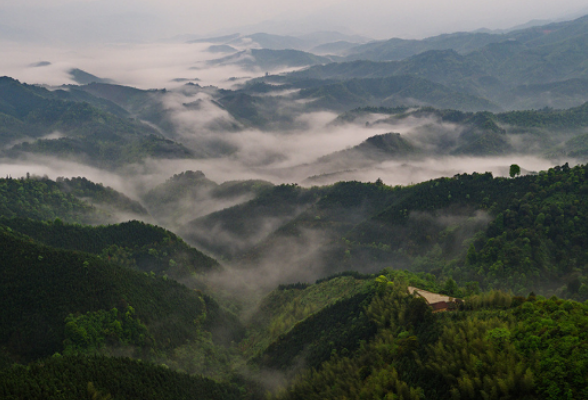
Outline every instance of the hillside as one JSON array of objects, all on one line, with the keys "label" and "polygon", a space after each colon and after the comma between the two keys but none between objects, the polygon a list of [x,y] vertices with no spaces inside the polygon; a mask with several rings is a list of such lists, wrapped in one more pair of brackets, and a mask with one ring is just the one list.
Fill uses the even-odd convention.
[{"label": "hillside", "polygon": [[302,67],[326,63],[332,60],[326,57],[316,55],[298,50],[286,49],[277,50],[265,48],[266,49],[254,49],[242,51],[236,53],[219,59],[213,60],[206,62],[210,66],[237,65],[246,70],[260,70],[265,71],[297,67]]},{"label": "hillside", "polygon": [[18,218],[8,219],[0,216],[0,224],[10,228],[14,231],[32,238],[38,242],[56,248],[79,251],[97,255],[106,260],[140,271],[169,277],[177,280],[188,277],[194,274],[203,274],[221,269],[217,261],[188,246],[178,237],[174,234],[161,228],[136,221],[132,221],[119,224],[93,227],[89,226],[64,224],[58,220],[54,222],[44,222]]},{"label": "hillside", "polygon": [[[406,285],[413,277],[394,273],[378,278],[384,284],[365,308],[366,317],[374,330],[358,347],[345,348],[343,343],[331,342],[331,348],[324,351],[327,360],[295,377],[293,383],[278,393],[274,398],[283,399],[379,398],[392,395],[400,399],[500,398],[537,399],[557,398],[566,395],[581,398],[586,395],[584,383],[571,377],[585,373],[585,365],[580,361],[586,345],[587,308],[584,304],[555,298],[515,297],[498,292],[468,297],[461,311],[433,314],[425,301],[407,294]],[[316,331],[309,322],[299,325],[298,336],[292,332],[275,345],[283,349],[282,358],[290,350],[312,341]],[[321,318],[325,322],[323,334],[337,332],[336,326],[328,324],[329,318],[335,318],[338,310],[334,308]],[[369,324],[359,324],[357,334],[367,334]],[[571,328],[561,330],[568,323]]]},{"label": "hillside", "polygon": [[251,199],[264,190],[274,186],[270,183],[258,180],[238,181],[231,181],[220,184],[207,179],[201,171],[186,171],[172,177],[162,184],[155,187],[143,195],[142,199],[150,212],[160,224],[167,226],[177,226],[185,221],[186,216],[193,219],[243,202]]},{"label": "hillside", "polygon": [[[452,178],[443,178],[407,187],[388,187],[380,182],[368,183],[351,182],[310,189],[297,188],[295,197],[278,197],[270,192],[257,199],[207,216],[184,226],[181,233],[190,242],[230,259],[235,267],[262,271],[266,269],[284,282],[314,279],[337,272],[348,270],[371,273],[388,266],[433,273],[441,277],[450,277],[462,283],[476,281],[484,289],[501,288],[523,293],[536,290],[583,299],[588,295],[580,286],[588,284],[583,266],[583,241],[587,236],[582,219],[586,213],[583,209],[585,166],[571,168],[566,165],[535,175],[528,175],[514,179],[495,178],[490,174],[457,175]],[[286,211],[304,197],[313,201],[298,204],[299,212]],[[272,226],[265,225],[271,216]],[[570,281],[578,282],[568,288]]]},{"label": "hillside", "polygon": [[[458,109],[466,111],[489,110],[498,110],[499,107],[484,99],[465,93],[456,91],[443,85],[434,83],[426,79],[410,76],[399,75],[394,77],[357,79],[347,80],[340,83],[334,83],[318,86],[312,88],[302,89],[297,97],[301,99],[312,100],[309,107],[313,109],[328,109],[340,111],[347,111],[354,108],[369,106],[396,107],[401,106],[415,106],[428,105],[440,108]],[[413,70],[414,75],[419,74]]]},{"label": "hillside", "polygon": [[[0,282],[2,293],[12,293],[3,302],[0,339],[4,353],[15,360],[29,360],[64,351],[64,344],[73,348],[99,350],[105,338],[115,346],[136,346],[139,352],[151,349],[171,350],[201,336],[204,329],[208,331],[216,329],[215,323],[226,319],[214,301],[173,281],[131,270],[87,254],[51,248],[17,237],[3,228],[1,233],[2,275],[6,278]],[[109,311],[115,320],[123,317],[125,312],[128,319],[120,332],[109,330],[108,325],[100,326],[101,321]],[[90,332],[88,324],[99,324]],[[238,332],[239,327],[235,324],[233,332]]]},{"label": "hillside", "polygon": [[10,147],[3,152],[8,156],[15,157],[25,154],[37,154],[55,156],[109,168],[138,161],[148,157],[159,158],[192,158],[192,152],[181,145],[163,137],[159,132],[146,125],[123,116],[125,111],[110,102],[98,99],[93,101],[96,106],[85,101],[88,96],[61,96],[41,87],[23,84],[11,78],[3,77],[0,81],[0,118],[7,122],[3,127],[3,145]]},{"label": "hillside", "polygon": [[588,97],[571,83],[586,80],[586,49],[588,33],[588,16],[574,20],[518,30],[502,34],[475,33],[455,33],[419,40],[391,39],[387,41],[372,42],[347,49],[348,55],[346,61],[314,66],[282,76],[259,78],[261,80],[293,84],[301,87],[311,80],[340,80],[409,76],[421,78],[447,87],[464,95],[476,96],[488,102],[484,109],[493,110],[488,107],[491,103],[506,109],[515,109],[553,107],[560,108],[577,106],[588,101]]},{"label": "hillside", "polygon": [[189,243],[208,251],[220,259],[230,259],[261,240],[271,233],[285,222],[291,220],[316,201],[316,195],[314,190],[306,190],[294,185],[281,185],[262,191],[256,198],[244,203],[218,211],[184,224],[177,232]]},{"label": "hillside", "polygon": [[98,399],[115,398],[154,400],[171,399],[236,400],[251,398],[243,394],[237,386],[229,383],[220,383],[213,380],[172,371],[168,368],[123,358],[87,357],[54,357],[25,367],[17,366],[0,371],[0,396],[7,398],[23,398],[39,400],[58,397],[62,399],[99,398]]}]

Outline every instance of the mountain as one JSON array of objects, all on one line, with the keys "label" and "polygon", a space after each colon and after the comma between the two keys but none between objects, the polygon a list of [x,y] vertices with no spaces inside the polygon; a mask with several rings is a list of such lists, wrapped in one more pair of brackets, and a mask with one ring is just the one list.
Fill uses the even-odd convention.
[{"label": "mountain", "polygon": [[292,50],[252,49],[239,52],[219,59],[213,60],[206,62],[210,66],[237,65],[247,70],[273,70],[286,68],[301,67],[320,64],[324,64],[333,61],[329,58],[323,57],[297,50]]},{"label": "mountain", "polygon": [[[120,116],[124,111],[115,114],[86,102],[56,93],[40,87],[23,84],[13,79],[5,77],[0,79],[0,117],[8,123],[4,125],[3,144],[10,148],[4,152],[13,157],[31,153],[60,157],[111,168],[149,158],[193,158],[191,151],[179,144],[165,138],[156,130],[149,126],[129,118]],[[110,103],[109,107],[119,109],[114,104]],[[61,97],[69,97],[66,101]],[[98,99],[97,103],[105,103]]]},{"label": "mountain", "polygon": [[218,184],[206,178],[202,171],[186,171],[172,177],[162,184],[157,186],[146,193],[141,197],[151,213],[164,226],[176,226],[185,221],[186,216],[192,219],[250,200],[265,190],[269,190],[273,185],[269,182],[257,180],[239,181],[231,181]]},{"label": "mountain", "polygon": [[140,219],[149,219],[148,213],[139,203],[112,189],[89,181],[85,178],[59,178],[54,181],[48,178],[29,175],[25,178],[14,179],[9,177],[0,179],[0,198],[2,202],[0,209],[0,216],[11,218],[15,217],[46,221],[58,218],[64,222],[92,224],[114,223],[126,218],[133,217]]},{"label": "mountain", "polygon": [[58,397],[69,400],[91,397],[99,399],[112,398],[139,398],[147,400],[180,399],[196,398],[206,400],[243,400],[250,397],[244,395],[238,386],[227,382],[219,382],[199,376],[192,376],[171,370],[163,365],[154,365],[126,358],[105,357],[59,356],[31,364],[26,367],[16,366],[3,370],[0,374],[0,395],[6,398],[44,399]]},{"label": "mountain", "polygon": [[501,35],[485,33],[476,33],[458,32],[460,33],[446,34],[420,40],[408,40],[395,38],[384,41],[377,41],[355,46],[347,50],[346,61],[360,60],[383,61],[399,61],[430,50],[453,50],[461,54],[469,53],[491,43],[501,42],[506,39]]},{"label": "mountain", "polygon": [[208,251],[221,259],[229,259],[263,239],[285,222],[293,218],[316,200],[314,191],[305,190],[295,185],[280,185],[262,191],[253,199],[247,202],[212,213],[184,224],[178,231],[186,241]]},{"label": "mountain", "polygon": [[251,47],[252,43],[253,45],[262,49],[275,50],[295,50],[308,51],[314,47],[333,42],[340,41],[347,41],[356,44],[368,42],[368,38],[357,35],[348,35],[333,31],[318,31],[298,36],[269,34],[261,32],[245,35],[235,34],[224,36],[208,38],[201,38],[189,41],[189,43],[212,43],[220,45],[225,45],[241,47]]},{"label": "mountain", "polygon": [[52,222],[45,222],[16,218],[8,219],[0,216],[0,223],[16,232],[20,233],[48,246],[61,249],[80,251],[97,255],[105,259],[143,272],[166,276],[179,280],[197,274],[204,274],[221,270],[217,261],[188,246],[176,235],[162,228],[136,221],[130,221],[114,225],[100,226],[95,227],[64,224],[60,221]]},{"label": "mountain", "polygon": [[312,101],[309,107],[316,109],[328,109],[340,111],[347,111],[357,107],[376,106],[388,107],[429,105],[439,108],[448,108],[468,111],[487,110],[499,110],[498,106],[484,99],[465,93],[456,91],[443,85],[432,82],[426,79],[410,76],[392,76],[384,78],[370,78],[346,80],[339,83],[332,83],[301,90],[297,97]]},{"label": "mountain", "polygon": [[[51,248],[13,234],[3,227],[0,237],[3,262],[1,267],[3,276],[10,278],[0,282],[3,293],[12,293],[4,302],[5,306],[0,317],[1,321],[11,321],[2,325],[0,340],[4,353],[16,360],[24,360],[47,356],[62,351],[70,345],[74,348],[100,350],[100,344],[109,333],[107,326],[99,327],[106,332],[88,332],[84,325],[90,323],[99,324],[107,312],[116,320],[126,315],[132,325],[123,327],[132,331],[124,334],[131,335],[127,343],[141,348],[172,349],[198,337],[200,330],[196,321],[201,321],[203,329],[214,329],[215,320],[221,320],[225,317],[206,314],[207,306],[212,300],[173,281],[135,271],[105,261],[98,257],[83,253]],[[124,335],[117,341],[117,333],[110,333],[114,344],[120,341],[124,342]],[[69,315],[78,316],[82,313],[87,317],[75,319]],[[66,326],[68,315],[72,324]],[[141,332],[133,337],[132,330]],[[207,312],[215,310],[213,303]],[[77,325],[80,332],[71,331]],[[122,315],[118,318],[118,313],[116,307]],[[71,342],[64,342],[67,337]]]},{"label": "mountain", "polygon": [[[501,288],[524,292],[534,289],[566,294],[565,283],[574,276],[587,274],[581,266],[585,255],[580,244],[586,236],[581,222],[585,211],[577,202],[583,195],[585,166],[569,167],[565,165],[543,173],[513,179],[493,178],[490,173],[457,176],[430,181],[407,187],[390,188],[382,183],[341,182],[334,185],[309,189],[278,187],[249,202],[214,213],[185,225],[180,232],[188,241],[230,260],[230,264],[239,269],[263,270],[268,268],[285,282],[303,278],[308,280],[351,269],[365,273],[371,273],[387,266],[437,274],[448,274],[456,268],[461,272],[455,276],[463,282],[478,281],[483,289]],[[549,205],[556,199],[560,199],[557,208]],[[574,262],[563,254],[574,254]],[[528,238],[534,246],[524,246]]]},{"label": "mountain", "polygon": [[346,51],[355,53],[347,57],[346,61],[314,66],[282,76],[261,79],[269,82],[293,84],[300,86],[317,79],[342,80],[411,75],[444,85],[463,94],[476,96],[507,109],[537,108],[552,107],[561,108],[578,106],[587,100],[574,84],[587,79],[584,66],[588,33],[588,16],[574,20],[533,27],[501,34],[475,33],[459,33],[439,36],[422,40],[409,40],[393,39],[383,42],[373,42],[351,48]]},{"label": "mountain", "polygon": [[419,40],[407,40],[395,38],[383,41],[376,41],[356,46],[348,52],[347,60],[399,61],[430,50],[453,50],[463,55],[477,51],[496,43],[502,43],[513,41],[521,43],[528,49],[539,46],[561,42],[587,33],[587,17],[583,16],[570,21],[554,22],[545,21],[541,23],[537,22],[530,23],[530,26],[522,26],[503,33],[469,32],[462,32],[440,35]]},{"label": "mountain", "polygon": [[[329,164],[329,168],[336,171],[345,169],[358,168],[371,164],[386,161],[384,160],[409,158],[419,156],[420,151],[409,141],[404,138],[398,133],[388,133],[380,135],[372,136],[357,146],[321,157],[317,161],[318,164]],[[317,172],[323,170],[317,165]]]},{"label": "mountain", "polygon": [[336,42],[328,43],[316,46],[311,49],[310,52],[321,55],[330,55],[328,54],[334,55],[341,56],[347,52],[350,49],[357,46],[357,44],[345,41],[338,41]]},{"label": "mountain", "polygon": [[[575,374],[577,362],[565,363],[565,359],[580,360],[582,351],[576,351],[573,344],[552,347],[553,343],[565,342],[584,343],[587,335],[582,330],[587,323],[586,306],[581,303],[552,298],[548,300],[534,295],[519,297],[496,292],[468,296],[466,304],[454,305],[461,311],[433,313],[425,299],[408,293],[407,284],[434,285],[436,280],[389,270],[375,280],[379,293],[369,300],[364,312],[353,311],[356,305],[341,302],[304,321],[269,348],[263,362],[292,371],[291,365],[309,363],[313,368],[303,369],[286,389],[279,393],[278,399],[326,399],[394,396],[401,399],[418,399],[472,398],[488,396],[492,393],[503,393],[507,396],[519,398],[549,398],[551,392],[559,396],[568,393],[583,396],[583,384],[566,379]],[[338,324],[347,315],[349,319],[342,333],[351,340],[345,342],[336,334],[342,330]],[[539,321],[550,321],[553,336],[540,333],[546,326]],[[330,347],[317,338],[318,331],[323,338],[332,338]],[[561,363],[563,367],[558,375],[553,373],[553,368]],[[540,353],[544,363],[536,363],[533,358]],[[571,323],[570,331],[557,329]],[[441,291],[453,293],[447,284]]]}]

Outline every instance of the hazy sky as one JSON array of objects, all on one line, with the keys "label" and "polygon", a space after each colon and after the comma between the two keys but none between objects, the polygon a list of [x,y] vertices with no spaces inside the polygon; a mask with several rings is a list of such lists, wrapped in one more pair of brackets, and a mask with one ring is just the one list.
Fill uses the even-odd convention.
[{"label": "hazy sky", "polygon": [[180,34],[195,34],[202,35],[226,31],[272,31],[279,34],[300,33],[324,29],[338,29],[379,38],[393,37],[421,37],[440,33],[483,28],[506,28],[535,19],[553,19],[577,16],[588,11],[586,0],[485,0],[419,0],[405,1],[391,0],[299,0],[295,1],[251,0],[246,2],[234,0],[197,1],[191,0],[65,0],[0,0],[0,37],[5,38],[33,40],[47,39],[57,41],[85,41],[150,40]]}]

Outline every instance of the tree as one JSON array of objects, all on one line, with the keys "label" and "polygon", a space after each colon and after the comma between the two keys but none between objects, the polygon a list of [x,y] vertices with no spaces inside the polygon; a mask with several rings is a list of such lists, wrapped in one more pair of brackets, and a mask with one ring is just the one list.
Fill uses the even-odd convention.
[{"label": "tree", "polygon": [[513,164],[510,166],[509,173],[510,177],[513,178],[518,175],[519,175],[521,171],[519,166],[517,164]]}]

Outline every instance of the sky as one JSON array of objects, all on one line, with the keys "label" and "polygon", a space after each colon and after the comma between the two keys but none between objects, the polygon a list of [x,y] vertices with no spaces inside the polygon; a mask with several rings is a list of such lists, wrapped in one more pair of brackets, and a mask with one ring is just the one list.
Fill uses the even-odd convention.
[{"label": "sky", "polygon": [[280,34],[302,34],[320,30],[336,30],[382,39],[391,37],[420,38],[436,34],[483,28],[504,29],[536,19],[545,20],[576,17],[588,12],[586,0],[561,0],[557,2],[545,0],[416,0],[409,1],[385,0],[299,0],[292,2],[269,0],[250,0],[246,2],[234,0],[199,1],[187,0],[124,0],[0,0],[0,37],[4,39],[33,41],[82,42],[150,41],[182,34],[205,35],[233,32],[252,33],[259,31]]}]

